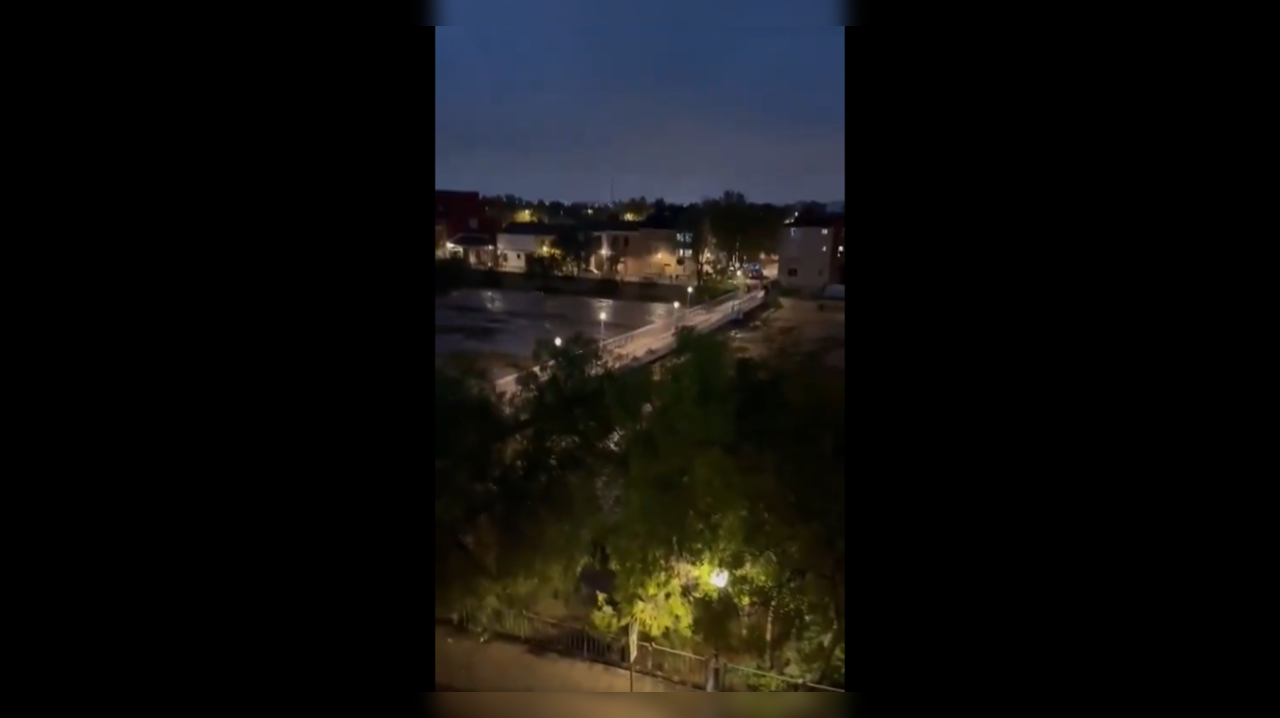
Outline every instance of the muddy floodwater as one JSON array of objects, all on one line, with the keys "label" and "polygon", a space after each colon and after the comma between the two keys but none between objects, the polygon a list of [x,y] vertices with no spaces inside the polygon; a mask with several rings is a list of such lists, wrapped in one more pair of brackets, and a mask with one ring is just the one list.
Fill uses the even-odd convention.
[{"label": "muddy floodwater", "polygon": [[[495,379],[527,365],[537,339],[567,338],[578,332],[593,338],[610,338],[659,321],[670,321],[675,310],[672,304],[639,302],[502,290],[466,289],[435,299],[435,349],[437,361],[449,356],[468,355],[481,361]],[[599,318],[602,312],[606,315],[603,324]]]}]

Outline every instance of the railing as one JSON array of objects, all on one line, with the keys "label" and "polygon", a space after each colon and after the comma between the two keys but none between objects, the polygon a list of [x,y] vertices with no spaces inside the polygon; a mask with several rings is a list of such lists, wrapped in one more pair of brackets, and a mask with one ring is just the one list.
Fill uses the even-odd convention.
[{"label": "railing", "polygon": [[[502,635],[569,656],[622,668],[628,668],[628,639],[520,611],[500,607],[467,608],[448,617],[456,625],[472,631]],[[701,690],[706,690],[710,669],[707,658],[686,652],[659,646],[652,642],[638,641],[634,666],[635,671]],[[719,692],[808,691],[845,692],[841,689],[810,683],[803,680],[727,663],[721,663]]]},{"label": "railing", "polygon": [[650,642],[637,641],[636,669],[643,673],[704,690],[708,674],[707,659],[687,652],[662,647]]},{"label": "railing", "polygon": [[843,690],[808,682],[802,679],[794,678],[727,663],[723,666],[720,692],[772,692],[803,691],[844,692]]},{"label": "railing", "polygon": [[[624,366],[633,361],[667,353],[674,347],[676,327],[692,326],[698,332],[709,331],[716,328],[759,305],[763,299],[763,291],[755,291],[744,295],[730,294],[702,305],[679,312],[673,320],[661,321],[601,342],[600,347],[605,363],[610,367]],[[499,395],[510,395],[517,389],[520,372],[501,378],[495,382],[495,389]],[[528,370],[543,375],[551,368],[549,363]]]},{"label": "railing", "polygon": [[467,629],[503,635],[553,651],[595,662],[622,667],[627,667],[627,640],[521,611],[516,611],[499,607],[465,609],[451,618],[456,624]]}]

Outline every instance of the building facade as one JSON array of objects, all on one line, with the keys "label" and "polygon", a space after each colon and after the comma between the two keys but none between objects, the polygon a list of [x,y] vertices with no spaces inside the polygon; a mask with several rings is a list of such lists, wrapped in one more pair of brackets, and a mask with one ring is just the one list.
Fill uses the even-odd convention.
[{"label": "building facade", "polygon": [[498,269],[502,271],[517,272],[527,272],[529,258],[550,246],[556,235],[557,228],[540,224],[521,224],[513,223],[507,225],[497,236]]},{"label": "building facade", "polygon": [[481,222],[484,217],[479,192],[436,190],[435,195],[435,215],[437,226],[444,225],[447,237],[452,237],[468,231],[481,229]]},{"label": "building facade", "polygon": [[696,276],[696,266],[693,256],[693,233],[676,229],[675,217],[664,213],[657,213],[638,223],[625,223],[611,232],[611,248],[621,254],[616,268],[620,279],[632,281],[672,282],[676,281],[689,282]]},{"label": "building facade", "polygon": [[831,284],[844,285],[844,226],[843,215],[829,214],[796,217],[791,223],[783,227],[779,241],[779,258],[778,281],[784,286],[807,292],[816,292]]}]

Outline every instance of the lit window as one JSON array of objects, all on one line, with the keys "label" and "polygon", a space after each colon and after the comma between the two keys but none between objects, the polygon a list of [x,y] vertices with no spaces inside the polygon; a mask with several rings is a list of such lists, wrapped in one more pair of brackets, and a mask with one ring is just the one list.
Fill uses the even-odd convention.
[{"label": "lit window", "polygon": [[829,230],[825,228],[820,232],[824,235],[827,235],[829,232]]}]

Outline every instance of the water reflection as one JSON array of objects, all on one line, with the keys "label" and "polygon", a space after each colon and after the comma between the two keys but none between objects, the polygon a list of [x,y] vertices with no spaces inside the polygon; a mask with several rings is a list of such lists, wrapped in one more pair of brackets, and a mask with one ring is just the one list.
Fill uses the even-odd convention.
[{"label": "water reflection", "polygon": [[609,338],[661,321],[670,321],[675,312],[672,304],[499,290],[471,289],[435,299],[436,351],[437,355],[463,351],[505,354],[528,358],[537,339],[567,338],[578,332],[592,338]]}]

